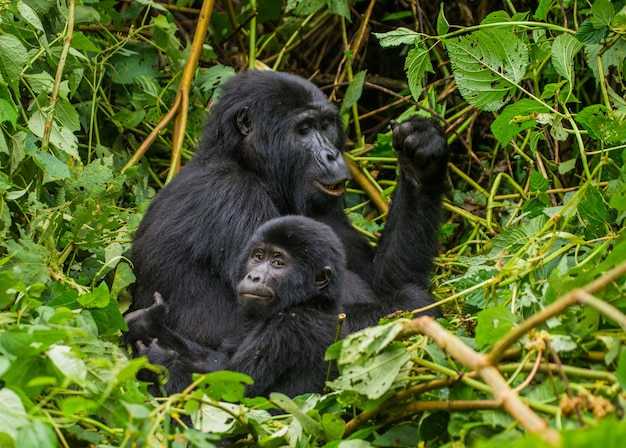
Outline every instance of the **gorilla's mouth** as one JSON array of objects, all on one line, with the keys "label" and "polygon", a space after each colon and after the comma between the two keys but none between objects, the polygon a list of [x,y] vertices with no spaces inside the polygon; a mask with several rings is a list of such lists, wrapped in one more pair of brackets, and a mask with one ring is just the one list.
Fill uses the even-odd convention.
[{"label": "gorilla's mouth", "polygon": [[319,182],[315,182],[316,186],[327,194],[334,196],[341,196],[346,192],[345,180],[332,184],[328,184]]}]

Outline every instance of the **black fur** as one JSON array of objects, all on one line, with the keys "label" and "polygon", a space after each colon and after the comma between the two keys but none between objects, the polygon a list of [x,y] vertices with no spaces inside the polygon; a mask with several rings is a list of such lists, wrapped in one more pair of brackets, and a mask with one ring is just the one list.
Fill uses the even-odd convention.
[{"label": "black fur", "polygon": [[[309,392],[322,392],[327,372],[324,356],[326,350],[334,341],[338,326],[339,302],[346,268],[343,246],[330,227],[303,216],[287,216],[271,220],[256,230],[241,259],[240,309],[246,317],[242,326],[233,330],[233,335],[227,337],[219,350],[207,349],[177,334],[166,326],[159,327],[160,337],[147,345],[139,343],[139,354],[147,356],[152,363],[170,366],[170,381],[164,386],[168,393],[182,390],[191,380],[191,374],[222,369],[245,373],[253,378],[254,384],[247,387],[246,394],[250,396],[266,396],[275,391],[294,396]],[[288,258],[274,277],[256,278],[254,250],[265,247]],[[157,294],[155,303],[149,308],[129,313],[126,317],[130,327],[152,324],[168,314],[171,306]],[[261,290],[252,282],[252,278],[262,281],[259,287],[271,289],[275,294],[272,298],[268,297],[243,300],[241,294]],[[151,381],[155,381],[155,377],[146,377]]]},{"label": "black fur", "polygon": [[[238,75],[226,83],[218,103],[212,108],[205,132],[195,155],[172,182],[163,189],[152,202],[135,237],[132,255],[137,280],[130,312],[151,306],[155,290],[161,292],[168,302],[166,325],[179,336],[203,347],[217,349],[232,330],[242,325],[244,316],[237,307],[238,259],[250,237],[259,226],[273,218],[286,215],[308,216],[330,226],[344,245],[347,263],[340,307],[347,315],[347,326],[352,331],[377,323],[378,319],[397,310],[411,310],[433,303],[427,291],[434,258],[438,250],[437,235],[447,159],[446,142],[438,126],[427,120],[416,118],[393,127],[393,140],[401,165],[399,181],[383,236],[375,253],[352,227],[344,213],[339,189],[334,196],[317,187],[314,181],[327,185],[341,184],[349,175],[340,153],[344,150],[345,140],[339,115],[320,90],[302,78],[282,73],[253,71]],[[147,344],[160,333],[142,332],[142,326],[130,329],[127,339],[130,343],[140,340]]]}]

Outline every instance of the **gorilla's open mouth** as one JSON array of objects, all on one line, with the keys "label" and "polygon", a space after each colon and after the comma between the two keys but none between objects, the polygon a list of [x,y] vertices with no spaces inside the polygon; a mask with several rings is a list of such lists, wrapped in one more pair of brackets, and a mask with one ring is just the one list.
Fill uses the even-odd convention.
[{"label": "gorilla's open mouth", "polygon": [[328,184],[319,182],[315,182],[316,186],[326,193],[330,195],[337,196],[341,196],[346,192],[345,180],[332,184]]}]

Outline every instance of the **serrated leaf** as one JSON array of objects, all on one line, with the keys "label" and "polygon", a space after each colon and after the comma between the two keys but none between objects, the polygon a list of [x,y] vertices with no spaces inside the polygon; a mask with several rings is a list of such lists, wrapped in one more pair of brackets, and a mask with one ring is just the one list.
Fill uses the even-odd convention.
[{"label": "serrated leaf", "polygon": [[402,323],[398,322],[390,322],[392,323],[367,328],[358,332],[348,335],[344,340],[340,341],[341,350],[338,358],[332,358],[328,357],[325,359],[337,359],[340,364],[346,364],[355,363],[374,356],[381,352],[383,349],[394,341],[396,336],[402,331],[403,327]]},{"label": "serrated leaf", "polygon": [[542,174],[535,170],[533,170],[530,177],[530,192],[546,192],[550,185],[549,182]]},{"label": "serrated leaf", "polygon": [[376,38],[378,39],[380,44],[383,48],[392,46],[396,46],[406,44],[414,44],[416,40],[421,39],[424,35],[403,27],[398,27],[392,31],[385,33],[373,33]]},{"label": "serrated leaf", "polygon": [[459,91],[466,101],[480,109],[488,111],[498,110],[508,102],[516,90],[516,85],[523,79],[529,62],[527,45],[516,35],[507,30],[499,29],[490,30],[484,29],[459,38],[447,39],[445,43],[450,59]]},{"label": "serrated leaf", "polygon": [[551,59],[556,71],[571,83],[574,83],[574,72],[573,68],[574,60],[574,56],[579,52],[583,45],[580,41],[571,35],[563,33],[557,36],[552,45],[552,55]]},{"label": "serrated leaf", "polygon": [[496,307],[488,308],[478,313],[477,318],[478,323],[476,329],[476,343],[478,350],[488,346],[493,345],[509,332],[516,325],[516,316],[504,307],[498,306]]},{"label": "serrated leaf", "polygon": [[579,40],[585,44],[599,44],[605,36],[609,28],[605,27],[599,29],[595,28],[593,23],[592,23],[591,19],[586,19],[579,27],[574,36]]},{"label": "serrated leaf", "polygon": [[592,16],[591,20],[595,28],[608,27],[611,23],[612,20],[615,15],[615,9],[611,1],[607,0],[595,0],[593,3],[591,8],[592,12]]},{"label": "serrated leaf", "polygon": [[434,73],[428,50],[422,42],[419,42],[415,47],[408,52],[405,63],[409,85],[413,98],[418,102],[421,95],[424,75],[427,72]]}]

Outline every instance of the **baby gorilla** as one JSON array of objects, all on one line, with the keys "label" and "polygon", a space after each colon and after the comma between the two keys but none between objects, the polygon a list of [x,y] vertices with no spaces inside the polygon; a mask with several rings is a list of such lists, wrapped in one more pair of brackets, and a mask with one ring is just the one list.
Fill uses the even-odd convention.
[{"label": "baby gorilla", "polygon": [[339,302],[346,269],[346,259],[342,244],[330,227],[312,219],[301,216],[285,216],[265,222],[252,236],[241,260],[241,280],[238,286],[238,303],[245,315],[244,326],[235,329],[218,350],[207,349],[166,327],[168,305],[159,294],[155,294],[155,302],[151,307],[134,311],[126,315],[126,320],[133,331],[156,338],[150,341],[137,340],[138,354],[147,356],[151,363],[170,367],[170,381],[164,386],[167,393],[179,392],[190,383],[192,374],[220,370],[232,370],[249,375],[255,382],[246,389],[247,396],[265,396],[274,391],[294,396],[309,392],[323,392],[327,369],[324,359],[325,351],[334,341],[338,324]]}]

